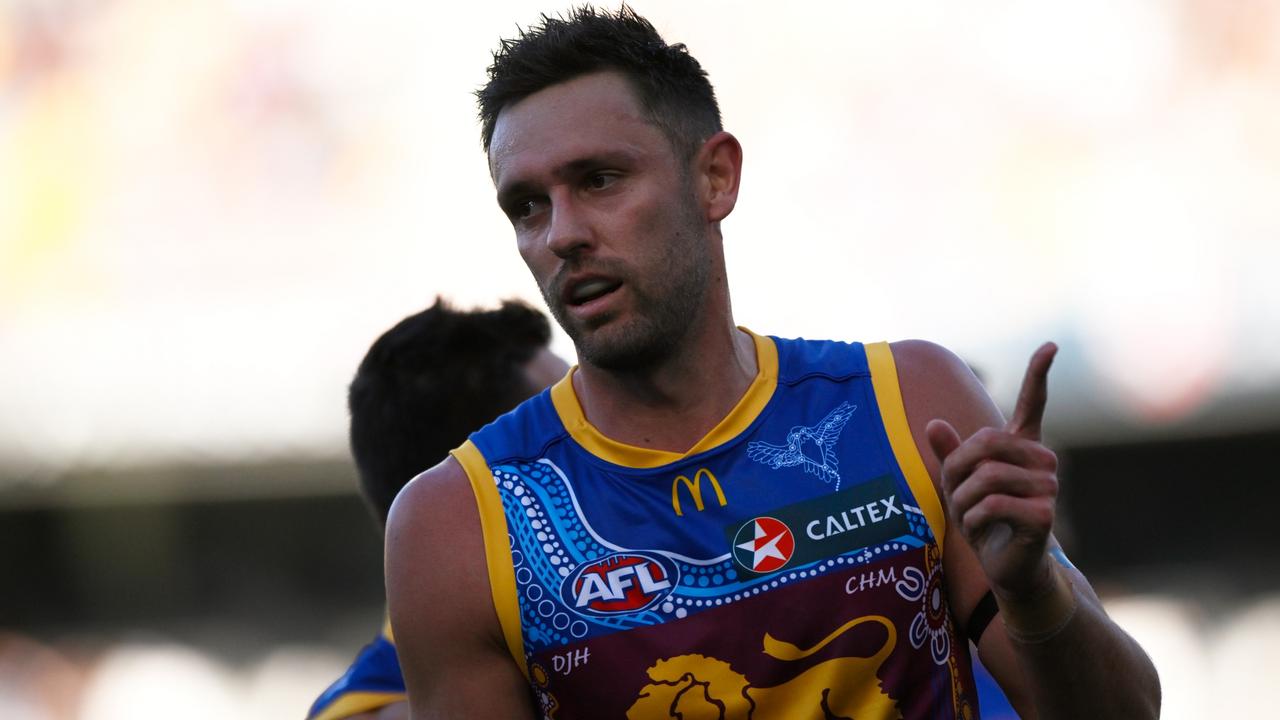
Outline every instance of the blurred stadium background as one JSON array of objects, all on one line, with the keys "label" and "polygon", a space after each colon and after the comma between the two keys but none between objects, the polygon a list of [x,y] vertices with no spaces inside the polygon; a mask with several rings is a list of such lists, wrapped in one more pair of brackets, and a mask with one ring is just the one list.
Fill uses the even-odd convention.
[{"label": "blurred stadium background", "polygon": [[[470,100],[498,38],[560,6],[522,2],[380,4],[289,0],[0,0],[0,718],[23,720],[297,717],[378,627],[382,610],[380,541],[358,498],[345,444],[345,385],[370,341],[440,293],[467,306],[513,296],[538,299],[492,198]],[[741,204],[725,227],[739,321],[770,334],[882,339],[930,337],[968,358],[1008,409],[1027,355],[1042,338],[1059,341],[1047,429],[1064,462],[1064,542],[1120,620],[1151,652],[1164,680],[1166,718],[1272,717],[1280,647],[1280,546],[1271,509],[1280,499],[1280,121],[1280,1],[1147,0],[765,3],[636,1],[670,40],[687,42],[716,82],[727,123],[747,149]]]}]

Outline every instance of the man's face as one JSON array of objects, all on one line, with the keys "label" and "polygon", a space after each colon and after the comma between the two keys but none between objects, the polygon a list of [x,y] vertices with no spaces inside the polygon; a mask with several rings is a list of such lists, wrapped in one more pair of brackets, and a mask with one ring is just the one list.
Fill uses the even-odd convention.
[{"label": "man's face", "polygon": [[583,361],[607,369],[635,368],[666,356],[683,337],[706,292],[710,267],[706,217],[694,196],[684,160],[677,158],[666,136],[646,118],[627,81],[617,73],[605,72],[583,76],[541,91],[501,110],[490,145],[490,165],[500,204],[515,228],[518,247],[555,318],[572,338]]}]

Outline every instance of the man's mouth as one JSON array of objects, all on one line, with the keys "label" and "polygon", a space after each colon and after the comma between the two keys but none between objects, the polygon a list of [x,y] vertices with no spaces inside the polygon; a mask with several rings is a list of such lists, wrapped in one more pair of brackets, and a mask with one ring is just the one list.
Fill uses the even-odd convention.
[{"label": "man's mouth", "polygon": [[570,305],[583,305],[610,293],[622,285],[620,281],[601,278],[594,278],[578,282],[572,285],[566,295],[566,302]]}]

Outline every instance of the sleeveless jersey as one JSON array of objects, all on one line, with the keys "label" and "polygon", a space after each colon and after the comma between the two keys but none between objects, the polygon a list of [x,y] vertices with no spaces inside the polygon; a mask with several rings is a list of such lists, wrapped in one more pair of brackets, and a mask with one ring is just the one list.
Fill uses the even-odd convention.
[{"label": "sleeveless jersey", "polygon": [[363,713],[376,710],[387,705],[407,699],[405,686],[389,623],[386,623],[382,632],[374,641],[364,647],[347,671],[321,694],[313,704],[307,715],[307,720],[339,720]]},{"label": "sleeveless jersey", "polygon": [[944,522],[941,504],[910,434],[889,346],[754,337],[759,373],[742,399],[722,422],[686,453],[656,451],[613,442],[586,421],[569,377],[476,433],[454,454],[468,474],[478,502],[493,598],[508,647],[527,677],[541,717],[562,720],[617,718],[821,719],[830,717],[930,719],[978,717],[967,642],[956,631],[947,605],[941,563]]}]

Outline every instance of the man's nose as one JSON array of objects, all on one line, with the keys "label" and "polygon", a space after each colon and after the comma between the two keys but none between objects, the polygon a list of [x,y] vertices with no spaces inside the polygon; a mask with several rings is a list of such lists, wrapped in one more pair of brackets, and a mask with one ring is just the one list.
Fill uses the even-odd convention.
[{"label": "man's nose", "polygon": [[590,226],[583,210],[574,200],[568,192],[562,197],[553,199],[550,222],[546,240],[548,248],[558,257],[567,258],[580,253],[591,246],[593,237]]}]

